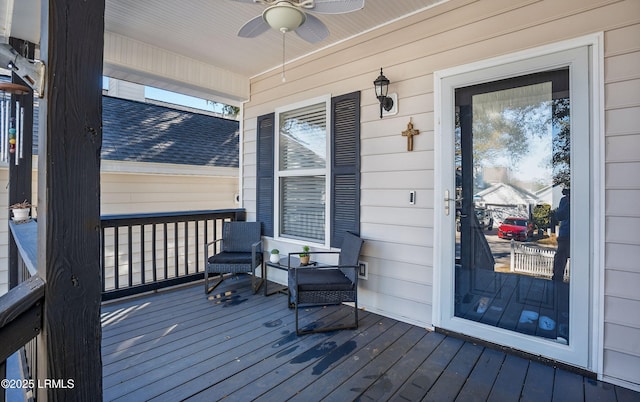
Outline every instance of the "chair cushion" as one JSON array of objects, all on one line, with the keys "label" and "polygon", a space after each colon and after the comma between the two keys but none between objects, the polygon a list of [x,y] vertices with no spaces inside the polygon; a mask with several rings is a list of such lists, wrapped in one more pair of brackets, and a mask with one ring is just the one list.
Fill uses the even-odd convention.
[{"label": "chair cushion", "polygon": [[[252,264],[252,252],[222,252],[212,256],[208,258],[208,264]],[[256,264],[260,264],[262,261],[262,253],[256,253]]]},{"label": "chair cushion", "polygon": [[[336,291],[345,290],[352,290],[354,286],[352,281],[348,279],[340,269],[308,269],[302,268],[298,270],[298,285],[300,291],[313,291],[332,290]],[[294,275],[292,271],[290,275]]]}]

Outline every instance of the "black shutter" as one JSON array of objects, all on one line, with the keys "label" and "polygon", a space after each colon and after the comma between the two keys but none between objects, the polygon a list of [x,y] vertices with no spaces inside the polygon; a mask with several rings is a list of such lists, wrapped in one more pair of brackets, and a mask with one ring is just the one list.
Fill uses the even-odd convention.
[{"label": "black shutter", "polygon": [[274,125],[275,113],[264,115],[257,118],[257,159],[256,163],[257,169],[257,192],[256,197],[257,221],[262,223],[262,234],[265,236],[274,236],[274,129]]},{"label": "black shutter", "polygon": [[360,91],[332,98],[331,106],[332,112],[332,139],[331,184],[332,188],[331,201],[331,235],[330,246],[340,248],[346,231],[359,235],[360,229]]}]

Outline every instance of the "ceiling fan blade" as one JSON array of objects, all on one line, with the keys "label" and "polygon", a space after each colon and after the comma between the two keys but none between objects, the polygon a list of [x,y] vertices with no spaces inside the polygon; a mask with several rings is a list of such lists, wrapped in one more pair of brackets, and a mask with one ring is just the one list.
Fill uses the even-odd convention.
[{"label": "ceiling fan blade", "polygon": [[324,23],[316,17],[310,14],[306,14],[306,21],[299,27],[295,30],[296,34],[306,41],[312,43],[316,43],[321,41],[328,37],[329,33],[328,29]]},{"label": "ceiling fan blade", "polygon": [[259,0],[230,0],[232,1],[244,3],[250,3],[265,4],[265,1]]},{"label": "ceiling fan blade", "polygon": [[256,37],[270,29],[270,26],[266,23],[261,14],[246,23],[242,26],[238,33],[238,37],[248,38],[252,38]]},{"label": "ceiling fan blade", "polygon": [[323,14],[338,14],[347,13],[359,10],[363,8],[365,4],[365,0],[314,0],[314,7],[308,10],[310,11]]}]

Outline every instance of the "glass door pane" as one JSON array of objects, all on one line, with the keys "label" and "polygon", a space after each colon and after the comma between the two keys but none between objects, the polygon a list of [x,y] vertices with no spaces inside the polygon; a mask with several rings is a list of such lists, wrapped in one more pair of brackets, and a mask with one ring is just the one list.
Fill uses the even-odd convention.
[{"label": "glass door pane", "polygon": [[456,179],[456,250],[454,316],[564,344],[569,344],[569,282],[571,277],[569,255],[569,216],[568,211],[571,184],[570,161],[570,123],[569,68],[455,89],[456,123],[455,175]]}]

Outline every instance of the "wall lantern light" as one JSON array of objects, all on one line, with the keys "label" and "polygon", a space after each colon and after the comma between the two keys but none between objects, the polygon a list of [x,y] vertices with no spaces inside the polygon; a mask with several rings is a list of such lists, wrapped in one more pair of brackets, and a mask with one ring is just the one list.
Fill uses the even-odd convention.
[{"label": "wall lantern light", "polygon": [[390,81],[385,77],[381,67],[379,76],[374,82],[376,96],[380,103],[380,118],[384,117],[383,116],[383,110],[390,111],[393,107],[393,99],[387,96],[388,92],[388,88]]}]

